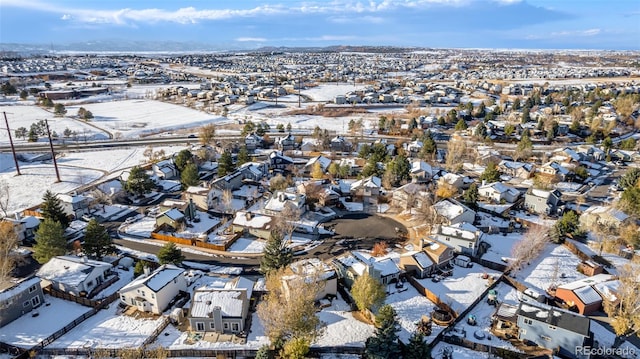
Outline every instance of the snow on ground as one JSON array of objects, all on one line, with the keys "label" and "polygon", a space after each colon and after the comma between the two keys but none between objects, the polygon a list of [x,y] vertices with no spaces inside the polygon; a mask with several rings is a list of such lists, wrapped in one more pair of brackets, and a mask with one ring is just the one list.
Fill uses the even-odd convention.
[{"label": "snow on ground", "polygon": [[131,316],[117,313],[119,308],[116,301],[106,309],[101,310],[95,315],[89,318],[72,330],[49,345],[52,348],[133,348],[140,347],[143,343],[160,325],[163,318],[159,317],[151,319],[137,319]]},{"label": "snow on ground", "polygon": [[[63,164],[105,170],[103,171],[112,172],[128,168],[141,164],[148,161],[143,154],[146,148],[144,147],[131,147],[133,148],[101,150],[77,152],[68,152],[64,153],[64,157],[58,159],[58,164]],[[157,147],[153,147],[153,151],[164,151],[166,156],[170,156],[186,148],[185,146],[161,146]]]},{"label": "snow on ground", "polygon": [[168,349],[214,349],[218,348],[222,349],[226,348],[231,349],[235,348],[240,349],[259,349],[261,346],[270,344],[264,333],[264,329],[255,311],[252,315],[251,326],[247,339],[247,343],[243,344],[228,342],[211,342],[204,340],[197,340],[192,345],[185,342],[188,337],[188,332],[181,332],[172,325],[167,326],[160,334],[153,344],[160,345]]},{"label": "snow on ground", "polygon": [[[183,106],[157,101],[138,99],[123,101],[85,104],[81,106],[93,113],[94,117],[90,123],[98,127],[114,133],[119,133],[124,137],[135,137],[169,131],[175,129],[198,127],[210,123],[217,123],[228,122],[227,118],[209,114]],[[79,106],[67,106],[68,113],[77,113]]]},{"label": "snow on ground", "polygon": [[481,353],[477,351],[454,345],[443,342],[439,342],[436,346],[432,348],[431,353],[431,357],[435,359],[448,358],[443,354],[446,352],[451,353],[450,358],[461,359],[473,359],[482,358],[486,357],[486,353]]},{"label": "snow on ground", "polygon": [[128,235],[136,236],[146,238],[150,238],[151,234],[155,228],[156,223],[156,219],[153,217],[147,216],[135,222],[123,225],[118,229]]},{"label": "snow on ground", "polygon": [[480,227],[506,228],[508,228],[510,221],[502,218],[491,215],[487,213],[477,212],[477,217],[479,218],[478,222]]},{"label": "snow on ground", "polygon": [[[514,351],[519,351],[509,342],[498,338],[491,334],[489,330],[491,326],[491,316],[496,312],[496,307],[492,306],[487,303],[487,295],[470,311],[469,315],[475,315],[476,319],[476,326],[468,324],[467,320],[468,316],[460,321],[455,328],[466,332],[465,338],[471,341],[479,343],[508,349]],[[504,302],[515,305],[518,305],[517,291],[512,287],[504,283],[499,283],[495,288],[500,303]],[[484,336],[484,339],[479,339],[473,335],[477,332]]]},{"label": "snow on ground", "polygon": [[316,347],[333,346],[344,346],[363,347],[367,338],[373,335],[374,331],[374,326],[355,319],[350,311],[350,306],[338,295],[332,302],[330,307],[325,308],[319,313],[319,317],[322,322],[326,323],[326,327],[323,333],[312,346]]},{"label": "snow on ground", "polygon": [[463,268],[458,266],[454,266],[452,275],[434,283],[431,279],[417,279],[421,284],[439,297],[445,303],[450,305],[452,309],[459,313],[471,305],[475,299],[479,297],[487,288],[490,280],[482,278],[484,274],[492,276],[497,280],[501,273],[495,272],[476,264],[470,268]]},{"label": "snow on ground", "polygon": [[91,308],[76,303],[45,295],[45,305],[41,305],[37,310],[38,316],[32,317],[32,313],[28,313],[1,328],[0,329],[0,335],[1,341],[18,347],[29,348],[37,344],[52,334],[61,329],[85,313],[89,312]]},{"label": "snow on ground", "polygon": [[[62,140],[64,130],[67,128],[72,131],[76,131],[79,140],[84,141],[85,137],[89,140],[102,140],[108,138],[108,133],[90,126],[82,121],[77,120],[66,117],[54,117],[53,108],[46,110],[38,106],[32,105],[26,105],[19,102],[14,105],[8,106],[4,104],[0,107],[0,112],[7,111],[7,117],[11,131],[12,138],[16,144],[22,143],[26,143],[26,139],[18,138],[14,135],[16,129],[23,127],[29,131],[31,124],[47,118],[51,133],[56,132]],[[5,129],[0,132],[0,144],[5,145],[9,145],[9,137]],[[77,108],[74,112],[68,110],[67,115],[75,115],[77,112]],[[46,137],[40,137],[38,142],[47,142]]]},{"label": "snow on ground", "polygon": [[266,244],[265,240],[258,239],[242,238],[238,238],[234,243],[228,250],[230,252],[255,253],[262,253]]},{"label": "snow on ground", "polygon": [[542,292],[546,291],[554,281],[553,274],[556,269],[558,274],[554,284],[560,285],[587,277],[577,271],[577,265],[581,262],[579,258],[562,245],[548,244],[545,249],[536,260],[532,261],[531,264],[515,274],[515,278],[519,281]]},{"label": "snow on ground", "polygon": [[533,223],[545,226],[549,226],[550,227],[554,225],[556,221],[555,219],[545,219],[535,214],[533,214],[523,211],[514,211],[514,212],[513,216],[522,220]]},{"label": "snow on ground", "polygon": [[[590,325],[590,329],[594,334],[595,342],[593,346],[595,348],[613,348],[616,336],[607,324],[601,323],[592,319]],[[640,349],[628,341],[624,341],[619,347],[621,351],[617,353],[620,358],[636,358],[638,357],[636,353],[640,353]]]},{"label": "snow on ground", "polygon": [[360,90],[365,88],[365,86],[359,85],[354,86],[354,83],[334,83],[332,84],[325,84],[313,87],[307,89],[301,90],[301,94],[310,97],[314,101],[322,101],[320,102],[330,101],[334,100],[335,96],[340,95],[344,95],[348,92],[353,91]]},{"label": "snow on ground", "polygon": [[[392,289],[394,292],[387,296],[386,303],[390,305],[396,310],[397,316],[400,326],[400,330],[398,334],[401,341],[408,343],[409,337],[416,331],[416,325],[421,319],[423,315],[430,317],[432,311],[436,308],[435,304],[419,293],[413,286],[408,283],[404,283],[405,290],[401,291],[396,291],[395,285],[390,286],[386,289]],[[430,343],[434,340],[436,335],[440,333],[444,328],[437,325],[433,324],[431,336],[425,337],[425,342]]]},{"label": "snow on ground", "polygon": [[362,202],[348,202],[343,199],[345,198],[340,198],[341,203],[343,203],[347,211],[363,211],[364,205]]},{"label": "snow on ground", "polygon": [[508,233],[505,237],[501,234],[484,235],[483,241],[489,243],[490,247],[484,255],[483,253],[482,259],[488,260],[497,263],[506,264],[501,258],[508,258],[512,256],[512,249],[517,242],[522,239],[522,233]]}]

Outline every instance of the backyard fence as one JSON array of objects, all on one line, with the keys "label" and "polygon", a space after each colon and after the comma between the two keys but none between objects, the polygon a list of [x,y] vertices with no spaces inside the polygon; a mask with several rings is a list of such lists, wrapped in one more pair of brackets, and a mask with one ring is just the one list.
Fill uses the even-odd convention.
[{"label": "backyard fence", "polygon": [[230,238],[222,244],[214,244],[206,242],[201,241],[196,239],[190,239],[172,236],[155,232],[151,232],[151,238],[164,241],[172,242],[183,245],[192,246],[209,249],[220,251],[225,251],[243,234],[238,233]]}]

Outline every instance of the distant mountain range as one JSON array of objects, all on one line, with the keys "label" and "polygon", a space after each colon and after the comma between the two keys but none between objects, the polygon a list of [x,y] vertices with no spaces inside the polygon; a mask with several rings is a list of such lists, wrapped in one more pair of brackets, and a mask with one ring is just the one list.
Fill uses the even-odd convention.
[{"label": "distant mountain range", "polygon": [[217,52],[326,52],[374,52],[378,53],[411,51],[417,48],[405,48],[385,46],[368,46],[346,45],[322,47],[272,47],[246,48],[246,44],[209,44],[194,42],[186,42],[168,41],[164,42],[150,41],[108,40],[99,40],[87,42],[79,42],[64,44],[34,44],[0,43],[0,51],[7,52],[12,52],[23,55],[66,53],[190,53]]}]

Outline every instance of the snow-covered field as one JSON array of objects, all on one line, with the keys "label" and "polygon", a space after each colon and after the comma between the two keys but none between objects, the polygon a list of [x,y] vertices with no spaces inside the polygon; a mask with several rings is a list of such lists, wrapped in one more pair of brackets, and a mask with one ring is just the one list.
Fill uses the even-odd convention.
[{"label": "snow-covered field", "polygon": [[75,303],[45,295],[45,305],[40,306],[37,310],[38,316],[34,317],[30,314],[25,315],[0,328],[0,341],[16,346],[26,348],[30,348],[83,315],[91,310],[91,308]]},{"label": "snow-covered field", "polygon": [[356,85],[347,83],[340,83],[338,84],[334,83],[332,84],[324,84],[306,89],[301,90],[301,94],[310,97],[314,101],[331,101],[338,95],[344,95],[348,92],[353,91],[364,89],[364,86],[360,85]]},{"label": "snow-covered field", "polygon": [[512,249],[517,242],[522,239],[522,233],[508,233],[505,237],[501,234],[485,235],[483,240],[490,244],[490,247],[486,253],[482,257],[483,259],[491,261],[495,263],[500,263],[505,264],[502,260],[503,257],[507,257],[507,258],[512,256]]},{"label": "snow-covered field", "polygon": [[50,344],[49,347],[54,348],[131,348],[140,347],[147,338],[159,327],[162,322],[162,317],[150,319],[137,319],[131,316],[117,313],[119,307],[115,301],[108,309],[100,310],[97,314],[83,322],[71,331]]},{"label": "snow-covered field", "polygon": [[238,238],[234,243],[228,250],[230,252],[255,253],[262,253],[266,244],[265,240],[258,239],[242,238]]},{"label": "snow-covered field", "polygon": [[[6,153],[0,154],[0,182],[5,180],[11,190],[8,212],[12,213],[41,203],[44,192],[48,189],[55,193],[67,193],[81,186],[105,177],[109,175],[117,176],[119,171],[142,163],[145,159],[143,155],[144,147],[129,149],[117,149],[97,151],[71,152],[64,152],[62,157],[57,159],[60,172],[61,182],[56,183],[55,169],[51,161],[28,163],[19,162],[22,175],[17,177],[12,154]],[[166,154],[170,155],[185,148],[184,146],[164,146],[156,148],[156,150],[164,150]]]}]

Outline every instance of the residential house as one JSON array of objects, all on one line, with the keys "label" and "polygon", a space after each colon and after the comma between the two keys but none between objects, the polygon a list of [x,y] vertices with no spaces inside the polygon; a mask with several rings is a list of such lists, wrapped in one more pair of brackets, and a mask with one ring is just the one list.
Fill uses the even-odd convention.
[{"label": "residential house", "polygon": [[187,283],[183,269],[170,264],[166,264],[161,266],[152,272],[148,270],[133,281],[126,285],[118,291],[121,302],[127,305],[136,307],[139,311],[160,314],[167,309],[168,305],[180,294],[186,295],[187,287]]},{"label": "residential house", "polygon": [[217,189],[199,186],[189,186],[182,194],[182,199],[188,202],[189,201],[193,202],[198,209],[202,211],[207,211],[215,206],[223,192]]},{"label": "residential house", "polygon": [[[267,163],[252,162],[248,162],[241,165],[237,170],[237,171],[241,173],[242,177],[242,181],[250,181],[257,182],[264,178],[268,174],[269,170]],[[237,189],[236,187],[232,189]]]},{"label": "residential house", "polygon": [[328,206],[337,204],[339,200],[340,196],[337,192],[328,187],[324,186],[321,180],[310,180],[302,183],[297,186],[298,193],[303,194],[308,198],[317,199],[318,205],[323,206]]},{"label": "residential house", "polygon": [[90,213],[91,198],[85,196],[74,194],[70,195],[62,194],[58,194],[57,197],[60,201],[63,210],[66,215],[78,219],[85,215]]},{"label": "residential house", "polygon": [[625,213],[611,206],[591,206],[582,213],[579,218],[580,225],[584,228],[593,229],[597,225],[603,226],[609,228],[619,228],[632,222],[632,218]]},{"label": "residential house", "polygon": [[436,241],[447,246],[451,246],[456,253],[467,255],[473,257],[477,255],[485,234],[474,226],[465,222],[448,225],[439,225],[435,227],[430,236],[429,239]]},{"label": "residential house", "polygon": [[478,188],[478,194],[482,197],[486,198],[498,203],[502,202],[513,203],[520,197],[520,191],[513,187],[499,182],[492,182],[494,183],[484,184]]},{"label": "residential house", "polygon": [[560,181],[566,181],[570,175],[572,171],[568,168],[554,161],[552,161],[543,165],[538,169],[538,173],[543,176],[550,177],[556,179]]},{"label": "residential house", "polygon": [[277,143],[279,148],[284,151],[288,150],[292,150],[295,149],[296,145],[296,138],[290,132],[288,135],[279,139]]},{"label": "residential house", "polygon": [[322,173],[326,173],[332,161],[330,159],[320,155],[321,156],[317,156],[310,158],[304,166],[304,173],[307,174],[311,174],[313,171],[316,163],[319,163]]},{"label": "residential house", "polygon": [[263,208],[264,213],[269,215],[276,216],[281,215],[286,208],[289,207],[289,213],[298,213],[301,215],[306,212],[306,196],[302,194],[286,192],[287,191],[276,191],[266,202]]},{"label": "residential house", "polygon": [[436,203],[432,207],[436,214],[438,223],[443,223],[447,225],[451,225],[465,222],[468,223],[474,223],[476,212],[458,201],[453,199],[445,199]]},{"label": "residential house", "polygon": [[411,166],[410,175],[412,179],[412,182],[419,183],[424,183],[428,182],[432,179],[433,175],[433,168],[427,163],[421,160],[415,160],[411,162]]},{"label": "residential house", "polygon": [[229,333],[238,334],[247,331],[246,323],[249,312],[250,302],[253,291],[254,282],[243,277],[237,277],[226,281],[222,279],[213,282],[204,286],[199,287],[194,290],[188,317],[192,331],[203,332]]},{"label": "residential house", "polygon": [[333,152],[345,152],[350,151],[352,146],[351,143],[347,141],[344,137],[340,136],[336,136],[330,140],[330,150]]},{"label": "residential house", "polygon": [[249,133],[245,138],[244,142],[248,150],[254,150],[257,148],[262,147],[263,139],[259,136],[254,133]]},{"label": "residential house", "polygon": [[506,175],[517,178],[526,179],[532,177],[535,172],[535,168],[532,163],[527,163],[511,161],[506,161],[504,160],[499,163],[497,167],[500,172]]},{"label": "residential house", "polygon": [[332,262],[337,271],[338,275],[345,280],[345,284],[350,288],[357,277],[362,275],[366,272],[381,283],[385,285],[397,282],[399,279],[401,271],[397,264],[390,258],[386,256],[380,257],[373,257],[370,253],[359,251],[352,251],[336,258]]},{"label": "residential house", "polygon": [[112,264],[89,259],[85,256],[80,257],[68,255],[70,256],[58,256],[51,259],[40,268],[36,274],[41,280],[41,284],[43,288],[50,286],[53,288],[75,296],[86,296],[91,297],[93,291],[103,283],[109,280],[111,275],[117,275],[112,270]]},{"label": "residential house", "polygon": [[435,271],[435,267],[434,263],[430,257],[423,251],[414,251],[416,250],[400,254],[399,265],[405,272],[413,274],[417,278],[426,278]]},{"label": "residential house", "polygon": [[270,153],[269,158],[269,171],[277,173],[288,173],[292,172],[294,161],[291,157],[284,155],[280,152],[275,151]]},{"label": "residential house", "polygon": [[613,280],[615,278],[611,275],[605,274],[598,274],[593,276],[557,286],[556,291],[556,297],[564,301],[569,308],[575,308],[578,313],[587,315],[599,310],[602,308],[602,303],[603,299],[594,287],[597,284]]},{"label": "residential house", "polygon": [[185,215],[180,210],[173,208],[160,213],[156,217],[156,228],[160,228],[164,226],[168,227],[175,231],[180,230],[186,222]]},{"label": "residential house", "polygon": [[156,177],[166,180],[178,178],[179,172],[177,168],[171,159],[161,161],[157,162],[152,165],[152,170]]},{"label": "residential house", "polygon": [[313,280],[317,283],[321,283],[319,286],[320,290],[316,296],[315,300],[319,300],[329,296],[337,296],[337,275],[334,268],[317,258],[309,258],[296,261],[291,264],[282,279],[282,284],[285,294],[289,295],[292,286],[295,286],[299,280],[309,281]]},{"label": "residential house", "polygon": [[422,203],[421,197],[429,195],[426,191],[426,186],[416,183],[411,182],[404,185],[393,191],[392,196],[391,202],[392,206],[399,208],[403,210],[407,210],[413,208],[419,208],[421,206],[417,205]]},{"label": "residential house", "polygon": [[39,307],[44,301],[43,291],[40,285],[40,278],[36,277],[32,277],[16,282],[0,282],[0,328],[25,314]]},{"label": "residential house", "polygon": [[240,233],[242,232],[247,233],[259,238],[268,239],[270,236],[271,232],[275,227],[275,218],[269,215],[258,213],[243,211],[237,211],[232,222],[232,229],[234,233]]},{"label": "residential house", "polygon": [[422,239],[420,243],[423,252],[427,254],[434,264],[435,268],[439,270],[447,270],[451,265],[451,263],[454,258],[454,254],[455,252],[453,247],[448,245],[443,245],[442,243],[432,240]]},{"label": "residential house", "polygon": [[17,212],[14,217],[6,217],[1,220],[0,224],[7,223],[12,226],[14,230],[18,237],[18,242],[21,244],[33,242],[35,237],[35,233],[40,223],[40,219],[36,217],[32,216],[27,216],[23,217],[20,213]]},{"label": "residential house", "polygon": [[414,140],[406,145],[406,149],[409,154],[410,157],[417,157],[423,147],[423,142],[418,140]]},{"label": "residential house", "polygon": [[382,181],[380,177],[374,176],[369,176],[369,177],[353,182],[350,187],[350,192],[354,197],[363,198],[370,198],[368,199],[376,198],[380,194],[380,190],[382,186]]},{"label": "residential house", "polygon": [[559,214],[561,207],[561,193],[557,190],[550,190],[552,191],[538,189],[534,188],[530,188],[525,194],[524,204],[524,208],[530,211],[538,214],[553,215]]},{"label": "residential house", "polygon": [[518,337],[520,340],[533,342],[542,347],[550,349],[558,352],[566,357],[575,358],[589,358],[589,355],[582,355],[576,351],[576,348],[580,348],[591,344],[593,337],[590,328],[590,319],[582,315],[546,305],[521,302],[519,305],[516,313],[517,317]]},{"label": "residential house", "polygon": [[233,172],[222,177],[217,178],[211,182],[211,187],[216,188],[223,191],[228,189],[232,191],[238,189],[243,186],[244,175],[243,171],[238,169]]}]

